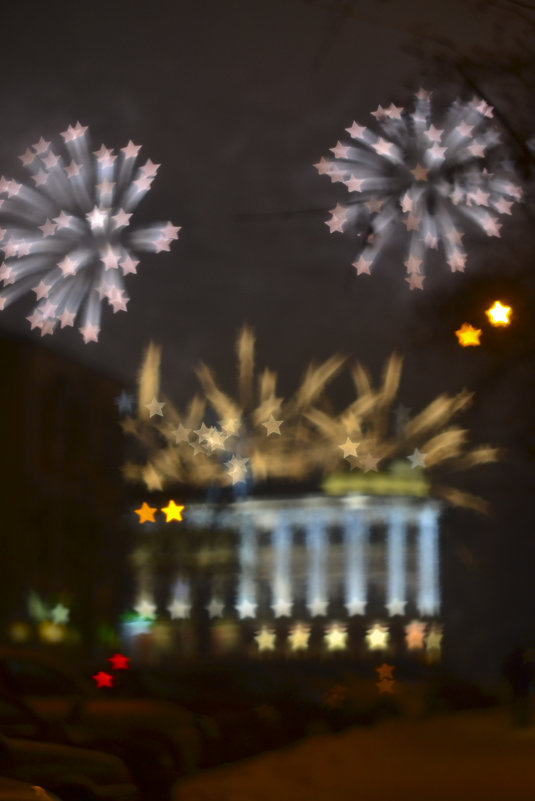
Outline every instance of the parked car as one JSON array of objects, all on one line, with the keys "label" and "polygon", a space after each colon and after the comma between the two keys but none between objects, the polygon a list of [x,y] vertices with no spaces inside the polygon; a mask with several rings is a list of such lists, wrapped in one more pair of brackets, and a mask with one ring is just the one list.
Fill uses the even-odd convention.
[{"label": "parked car", "polygon": [[119,758],[92,750],[6,737],[0,734],[0,773],[10,778],[37,784],[58,795],[61,801],[139,801],[139,791],[133,783],[126,767]]},{"label": "parked car", "polygon": [[[166,763],[160,750],[145,742],[140,742],[131,737],[122,737],[116,740],[92,740],[88,733],[83,742],[83,747],[104,751],[120,757],[129,768],[136,784],[142,791],[142,795],[152,801],[155,795],[164,799],[175,780],[174,774]],[[67,727],[58,722],[51,723],[42,718],[21,699],[0,693],[0,734],[7,737],[67,745],[81,745],[72,741]]]},{"label": "parked car", "polygon": [[22,700],[43,719],[54,726],[60,726],[72,744],[95,747],[120,755],[129,765],[136,780],[142,783],[141,774],[146,777],[154,766],[154,774],[150,780],[151,789],[157,784],[158,797],[164,799],[169,792],[174,781],[197,770],[202,764],[202,731],[196,716],[178,704],[146,698],[121,698],[106,694],[107,687],[99,689],[46,655],[39,652],[13,648],[0,648],[0,689]]},{"label": "parked car", "polygon": [[285,744],[285,737],[279,712],[271,703],[272,685],[268,682],[262,682],[262,687],[252,687],[250,671],[248,677],[235,666],[197,666],[180,672],[162,669],[135,669],[120,677],[114,692],[125,697],[142,697],[177,703],[194,714],[203,726],[207,766],[239,760]]},{"label": "parked car", "polygon": [[57,797],[47,792],[42,787],[4,777],[0,777],[0,801],[60,801]]}]

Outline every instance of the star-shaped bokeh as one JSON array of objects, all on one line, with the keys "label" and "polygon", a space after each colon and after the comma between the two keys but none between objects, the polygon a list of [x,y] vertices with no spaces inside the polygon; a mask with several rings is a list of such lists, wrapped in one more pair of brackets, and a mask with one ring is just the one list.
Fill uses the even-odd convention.
[{"label": "star-shaped bokeh", "polygon": [[257,643],[259,651],[271,650],[275,650],[275,641],[276,635],[274,631],[266,627],[262,627],[259,632],[255,635],[255,639]]},{"label": "star-shaped bokeh", "polygon": [[158,511],[156,507],[150,507],[147,502],[143,502],[140,508],[134,510],[139,519],[139,523],[142,524],[148,522],[155,522],[154,514]]},{"label": "star-shaped bokeh", "polygon": [[160,509],[165,514],[166,518],[166,524],[172,521],[183,522],[182,513],[185,507],[184,505],[180,505],[176,504],[174,500],[170,500],[167,506]]}]

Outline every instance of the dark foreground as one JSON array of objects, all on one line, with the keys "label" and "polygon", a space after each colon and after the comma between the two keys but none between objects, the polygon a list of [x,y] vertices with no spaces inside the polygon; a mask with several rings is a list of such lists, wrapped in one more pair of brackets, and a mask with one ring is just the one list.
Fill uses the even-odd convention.
[{"label": "dark foreground", "polygon": [[455,713],[426,720],[390,719],[371,727],[351,729],[335,734],[310,738],[291,747],[255,758],[239,764],[206,772],[176,785],[173,801],[280,801],[295,801],[302,798],[308,801],[325,801],[328,797],[341,801],[397,801],[427,799],[434,801],[480,801],[512,801],[535,798],[535,726],[513,729],[507,709],[501,707],[488,710]]}]

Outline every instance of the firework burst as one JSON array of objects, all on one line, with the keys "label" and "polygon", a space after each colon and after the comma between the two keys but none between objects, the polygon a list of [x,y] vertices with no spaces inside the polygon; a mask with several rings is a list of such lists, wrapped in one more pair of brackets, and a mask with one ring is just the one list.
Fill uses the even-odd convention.
[{"label": "firework burst", "polygon": [[153,345],[149,346],[139,376],[138,415],[124,421],[123,426],[126,432],[134,435],[149,456],[145,464],[127,464],[124,471],[127,479],[144,483],[148,489],[162,489],[166,484],[178,482],[200,486],[216,485],[223,486],[276,479],[299,480],[323,469],[323,448],[316,432],[303,415],[320,397],[329,381],[337,374],[343,362],[342,357],[332,357],[318,366],[311,365],[294,395],[288,401],[277,395],[277,375],[266,367],[258,376],[255,371],[255,343],[252,331],[244,326],[237,340],[237,394],[234,398],[220,388],[211,369],[202,363],[196,370],[203,392],[192,399],[187,410],[182,414],[169,400],[165,399],[164,416],[151,416],[152,402],[159,394],[160,349]]},{"label": "firework burst", "polygon": [[143,461],[126,463],[123,472],[127,480],[145,485],[148,490],[160,490],[169,485],[180,483],[202,487],[238,485],[268,481],[315,480],[340,471],[375,472],[406,458],[407,467],[422,468],[428,477],[431,491],[454,505],[486,511],[486,503],[481,499],[443,483],[444,477],[498,459],[500,452],[489,446],[471,447],[467,430],[452,424],[453,419],[470,404],[473,395],[466,390],[454,396],[440,395],[412,419],[407,417],[392,430],[392,407],[398,394],[403,359],[395,354],[387,361],[379,387],[375,387],[366,369],[358,364],[351,369],[356,396],[339,414],[328,410],[335,407],[326,396],[327,385],[341,369],[344,359],[335,356],[318,366],[310,366],[296,392],[288,401],[276,396],[276,374],[266,369],[257,377],[254,368],[254,337],[249,329],[243,328],[237,343],[237,397],[233,398],[220,389],[210,368],[203,364],[196,370],[204,393],[194,397],[183,414],[167,399],[158,403],[160,372],[160,348],[149,345],[139,376],[138,414],[123,420],[123,429],[135,437],[143,452]]},{"label": "firework burst", "polygon": [[64,143],[54,151],[50,142],[41,139],[20,157],[22,164],[30,173],[34,187],[0,178],[3,262],[0,273],[4,288],[0,294],[0,310],[28,291],[36,292],[36,306],[28,318],[32,329],[38,327],[43,335],[53,333],[58,323],[61,328],[74,325],[75,318],[79,318],[79,329],[86,343],[99,338],[102,301],[107,300],[114,312],[126,310],[128,300],[123,279],[129,273],[135,273],[138,262],[134,254],[146,251],[169,251],[172,240],[177,239],[179,228],[168,222],[133,228],[130,221],[134,210],[149,189],[159,166],[149,160],[137,168],[136,161],[140,147],[130,142],[117,154],[103,145],[96,151],[91,152],[87,128],[78,123],[61,134]]},{"label": "firework burst", "polygon": [[443,483],[445,478],[476,466],[497,461],[500,456],[499,450],[486,445],[472,447],[469,442],[469,432],[453,423],[454,418],[468,407],[473,399],[473,394],[465,390],[453,396],[439,395],[412,419],[408,415],[392,429],[392,407],[398,393],[402,369],[402,358],[394,353],[386,364],[380,386],[375,389],[368,373],[362,365],[357,364],[351,371],[357,397],[336,416],[316,408],[307,410],[306,416],[323,437],[326,468],[333,469],[344,460],[351,470],[374,471],[395,461],[407,459],[413,468],[424,468],[429,479],[431,492],[455,506],[463,506],[484,513],[488,511],[487,503],[478,497]]},{"label": "firework burst", "polygon": [[464,225],[471,224],[491,236],[500,237],[499,215],[509,215],[514,202],[521,198],[521,190],[512,181],[506,164],[498,160],[499,133],[492,123],[493,109],[479,98],[469,102],[455,101],[440,120],[433,117],[430,93],[422,90],[416,93],[413,112],[392,104],[372,112],[376,122],[373,128],[353,124],[347,131],[352,141],[346,144],[339,141],[331,150],[334,157],[320,160],[315,166],[319,173],[345,185],[350,193],[350,202],[335,207],[327,224],[331,233],[344,231],[354,225],[363,243],[358,258],[352,263],[358,274],[368,274],[389,239],[400,234],[408,237],[405,264],[410,289],[423,289],[424,268],[427,251],[442,246],[446,260],[452,271],[464,271],[467,255],[462,243]]}]

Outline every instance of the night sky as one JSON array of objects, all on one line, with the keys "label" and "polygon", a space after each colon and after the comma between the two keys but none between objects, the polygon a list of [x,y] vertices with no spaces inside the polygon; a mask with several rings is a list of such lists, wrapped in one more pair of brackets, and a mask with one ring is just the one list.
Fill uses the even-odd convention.
[{"label": "night sky", "polygon": [[[400,400],[415,413],[441,392],[455,393],[466,387],[477,394],[464,420],[474,441],[508,448],[507,462],[479,468],[456,483],[493,503],[493,516],[486,518],[469,511],[451,510],[444,515],[444,601],[456,630],[457,650],[471,667],[493,660],[517,638],[533,639],[529,619],[534,607],[532,499],[535,482],[533,279],[533,167],[527,142],[535,133],[532,86],[535,71],[516,66],[514,75],[498,65],[509,51],[526,58],[525,43],[514,38],[530,29],[520,13],[535,22],[528,4],[386,0],[366,3],[348,0],[204,0],[173,3],[13,4],[2,14],[2,47],[0,173],[20,181],[26,177],[17,157],[41,137],[53,138],[78,120],[90,126],[92,147],[124,148],[129,139],[143,146],[141,155],[162,165],[151,189],[134,214],[138,223],[169,220],[183,228],[170,253],[142,255],[138,275],[125,279],[130,300],[126,314],[104,309],[100,342],[84,345],[78,331],[69,328],[43,340],[43,345],[111,376],[132,390],[145,346],[152,340],[163,346],[162,389],[181,406],[198,387],[193,370],[200,360],[214,367],[224,386],[232,390],[235,335],[245,321],[255,328],[259,364],[278,371],[282,393],[291,394],[308,363],[338,353],[363,362],[377,378],[392,350],[406,356]],[[506,125],[505,140],[528,199],[504,223],[499,240],[471,230],[464,241],[469,255],[465,273],[451,273],[440,252],[431,259],[424,292],[410,291],[396,242],[384,253],[371,276],[357,276],[352,266],[357,242],[350,234],[328,234],[328,210],[345,199],[345,188],[318,175],[313,165],[333,147],[353,120],[366,125],[378,104],[409,105],[420,85],[435,90],[436,102],[444,106],[458,96],[471,99],[476,85]],[[0,314],[0,331],[31,338],[27,320],[33,296],[25,296]],[[514,307],[514,323],[508,330],[489,330],[483,311],[498,296]],[[452,332],[466,320],[486,329],[482,348],[460,349]],[[340,378],[332,392],[342,403],[350,398],[349,378]]]}]

